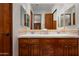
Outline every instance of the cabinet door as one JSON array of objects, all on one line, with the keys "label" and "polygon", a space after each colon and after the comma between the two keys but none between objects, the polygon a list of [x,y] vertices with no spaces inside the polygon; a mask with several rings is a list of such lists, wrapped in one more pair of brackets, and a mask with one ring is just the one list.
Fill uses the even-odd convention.
[{"label": "cabinet door", "polygon": [[3,47],[2,42],[3,44],[2,38],[2,34],[0,34],[0,56],[4,55],[3,54]]},{"label": "cabinet door", "polygon": [[63,52],[64,51],[63,47],[59,47],[55,48],[55,56],[63,56],[64,55]]},{"label": "cabinet door", "polygon": [[64,40],[60,38],[57,38],[59,39],[55,39],[57,40],[56,45],[57,43],[57,47],[55,47],[55,56],[63,56],[64,47],[63,49],[64,45]]},{"label": "cabinet door", "polygon": [[56,21],[54,21],[52,22],[53,26],[53,29],[56,29],[57,27]]},{"label": "cabinet door", "polygon": [[2,13],[3,9],[2,6],[3,8],[2,3],[0,3],[0,34],[2,34],[3,30],[3,16],[2,18],[3,11]]},{"label": "cabinet door", "polygon": [[43,44],[45,45],[40,45],[40,55],[45,56],[53,56],[54,54],[54,50],[55,52],[54,46],[51,44]]},{"label": "cabinet door", "polygon": [[3,8],[3,19],[4,23],[3,21],[4,29],[4,33],[8,33],[12,32],[12,4],[6,3],[4,3],[2,4]]},{"label": "cabinet door", "polygon": [[65,57],[66,56],[77,56],[78,54],[78,48],[77,47],[69,46],[65,46],[64,49],[63,53]]},{"label": "cabinet door", "polygon": [[[76,55],[77,57],[78,53],[78,50],[77,39],[73,38],[61,38],[56,41],[58,41],[57,44],[58,46],[55,52],[56,52],[56,55],[63,56],[75,56]],[[59,54],[58,52],[59,50]]]},{"label": "cabinet door", "polygon": [[74,46],[70,46],[68,49],[68,55],[71,56],[77,56],[78,54],[78,50],[77,46],[73,47]]},{"label": "cabinet door", "polygon": [[7,3],[3,3],[2,7],[3,5],[3,21],[4,19],[3,26],[4,24],[3,29],[3,33],[4,31],[3,36],[3,50],[4,56],[9,55],[9,56],[12,55],[12,4]]},{"label": "cabinet door", "polygon": [[29,46],[28,42],[29,44],[28,39],[21,38],[20,40],[19,38],[19,55],[22,56],[29,56],[30,54],[30,50]]},{"label": "cabinet door", "polygon": [[52,24],[53,20],[53,14],[45,14],[45,28],[48,29],[53,29],[53,22]]},{"label": "cabinet door", "polygon": [[68,46],[64,46],[63,53],[64,56],[68,56],[69,55],[69,51]]},{"label": "cabinet door", "polygon": [[13,53],[11,53],[12,51],[11,49],[12,45],[11,47],[12,42],[11,44],[11,38],[9,33],[9,35],[5,34],[3,34],[3,40],[4,38],[3,43],[3,50],[4,56],[9,56]]},{"label": "cabinet door", "polygon": [[33,38],[34,39],[28,38],[24,39],[19,39],[19,55],[23,55],[26,56],[24,55],[29,56],[38,56],[39,54],[39,48],[40,50],[39,45],[39,39]]},{"label": "cabinet door", "polygon": [[78,40],[78,57],[79,55],[79,38]]},{"label": "cabinet door", "polygon": [[[11,39],[12,35],[11,37],[12,33],[11,35],[12,31],[11,32],[12,28],[12,25],[11,27],[12,23],[12,5],[8,3],[0,3],[0,35],[2,35],[0,38],[2,37],[2,41],[1,39],[2,43],[2,45],[0,45],[0,46],[2,49],[2,53],[0,54],[3,54],[5,56],[10,55],[8,56],[12,55],[12,37]],[[10,33],[10,34],[9,35],[9,33]],[[5,42],[6,42],[6,43],[5,44]]]},{"label": "cabinet door", "polygon": [[38,50],[40,50],[39,45],[35,44],[33,44],[29,47],[32,47],[30,49],[31,53],[30,51],[31,55],[32,56],[39,56],[40,51]]},{"label": "cabinet door", "polygon": [[2,39],[3,35],[3,24],[2,13],[3,15],[2,9],[3,11],[2,7],[2,3],[0,3],[0,56],[4,55],[3,54],[3,47],[2,45],[3,41],[3,37]]},{"label": "cabinet door", "polygon": [[78,40],[74,38],[69,38],[67,41],[65,38],[64,42],[65,40],[64,47],[64,55],[67,56],[77,56],[78,54],[78,42],[77,44]]},{"label": "cabinet door", "polygon": [[39,56],[39,48],[40,50],[39,45],[39,39],[37,38],[31,38],[33,39],[29,38],[29,42],[30,46],[29,45],[30,49],[30,55],[33,56]]},{"label": "cabinet door", "polygon": [[22,56],[29,56],[30,54],[30,52],[29,45],[25,45],[27,46],[20,46],[19,49],[19,55]]},{"label": "cabinet door", "polygon": [[44,38],[40,39],[40,55],[47,56],[51,56],[55,55],[55,47],[57,47],[57,43],[56,45],[57,40],[53,38],[54,39],[50,38]]}]

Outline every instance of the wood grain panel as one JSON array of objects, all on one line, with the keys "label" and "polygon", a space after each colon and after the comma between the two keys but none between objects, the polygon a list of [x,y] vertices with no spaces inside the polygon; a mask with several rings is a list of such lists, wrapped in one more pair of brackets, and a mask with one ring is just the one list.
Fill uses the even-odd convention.
[{"label": "wood grain panel", "polygon": [[41,23],[34,23],[34,29],[41,29]]},{"label": "wood grain panel", "polygon": [[52,22],[53,26],[53,29],[57,29],[57,25],[56,21],[54,21]]},{"label": "wood grain panel", "polygon": [[11,10],[10,6],[11,4],[4,3],[3,6],[3,14],[4,26],[4,32],[7,33],[5,32],[9,33],[11,31],[12,25],[11,27],[12,23],[11,25],[12,21],[12,18],[10,18],[12,13],[9,11]]},{"label": "wood grain panel", "polygon": [[0,56],[4,55],[2,54],[3,52],[3,43],[2,45],[3,41],[2,38],[2,34],[0,34]]},{"label": "wood grain panel", "polygon": [[53,23],[52,25],[53,19],[53,14],[45,14],[45,28],[48,29],[53,29]]},{"label": "wood grain panel", "polygon": [[12,4],[6,3],[0,3],[0,39],[1,37],[0,43],[1,41],[0,47],[2,48],[1,53],[3,56],[8,56],[12,55]]},{"label": "wood grain panel", "polygon": [[[20,44],[19,44],[20,48],[19,49],[22,50],[22,51],[19,51],[19,53],[21,55],[21,54],[24,55],[24,54],[30,55],[30,56],[77,56],[78,55],[78,41],[77,38],[25,38],[25,39],[21,38],[19,39],[19,42]],[[28,48],[28,50],[27,49],[26,50],[23,49],[26,48],[26,46],[30,47]],[[27,50],[27,51],[29,51],[28,53],[26,53],[24,51],[26,51]],[[29,43],[27,44],[27,42]],[[24,42],[24,43],[21,43]],[[22,40],[20,41],[20,40]],[[27,41],[28,40],[28,41]],[[26,42],[25,41],[26,41]],[[22,48],[23,47],[23,48]],[[23,50],[24,50],[24,51]],[[22,51],[23,51],[23,52]],[[23,54],[22,54],[23,53]]]},{"label": "wood grain panel", "polygon": [[40,50],[39,45],[37,44],[33,44],[29,47],[31,47],[31,56],[39,56]]},{"label": "wood grain panel", "polygon": [[3,11],[2,13],[3,9],[2,7],[3,7],[1,3],[0,4],[0,35],[3,31],[3,16],[2,18]]},{"label": "wood grain panel", "polygon": [[5,34],[2,35],[4,36],[3,39],[4,39],[3,42],[3,50],[4,56],[10,56],[11,54],[12,49],[10,45],[11,43],[12,45],[11,40],[10,33],[9,35]]}]

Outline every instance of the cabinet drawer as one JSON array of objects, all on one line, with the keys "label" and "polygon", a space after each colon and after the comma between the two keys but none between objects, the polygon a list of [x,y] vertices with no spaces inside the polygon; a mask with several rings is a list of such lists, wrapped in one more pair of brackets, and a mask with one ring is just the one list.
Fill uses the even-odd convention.
[{"label": "cabinet drawer", "polygon": [[29,45],[28,39],[23,38],[18,40],[20,41],[18,42],[19,44],[19,48],[20,48],[24,49],[28,47]]},{"label": "cabinet drawer", "polygon": [[39,44],[39,39],[35,38],[31,38],[33,39],[29,39],[29,44]]},{"label": "cabinet drawer", "polygon": [[19,41],[20,45],[21,44],[29,43],[29,42],[28,38],[20,38]]},{"label": "cabinet drawer", "polygon": [[74,47],[77,46],[77,39],[72,39],[74,38],[67,40],[65,38],[65,44],[64,42],[65,45]]},{"label": "cabinet drawer", "polygon": [[57,44],[59,45],[57,46],[70,46],[74,47],[77,46],[77,39],[70,38],[68,39],[67,37],[66,39],[62,39],[58,40]]},{"label": "cabinet drawer", "polygon": [[22,44],[39,44],[39,39],[34,38],[36,39],[33,38],[31,39],[32,38],[28,38],[24,39],[19,39],[19,43]]},{"label": "cabinet drawer", "polygon": [[44,38],[40,40],[40,44],[51,44],[56,45],[57,40],[53,38],[54,39],[50,38]]}]

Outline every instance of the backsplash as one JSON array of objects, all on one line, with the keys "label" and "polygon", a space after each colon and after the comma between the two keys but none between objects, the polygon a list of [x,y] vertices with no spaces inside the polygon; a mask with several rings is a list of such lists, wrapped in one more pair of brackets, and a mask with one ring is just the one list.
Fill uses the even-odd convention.
[{"label": "backsplash", "polygon": [[27,30],[27,28],[26,27],[22,28],[18,30],[18,34],[27,34],[25,33],[30,34],[50,34],[54,33],[52,34],[56,33],[54,34],[58,33],[56,34],[63,33],[76,34],[78,34],[79,30],[77,29],[70,29],[64,28],[56,30],[45,30],[47,29],[39,30]]}]

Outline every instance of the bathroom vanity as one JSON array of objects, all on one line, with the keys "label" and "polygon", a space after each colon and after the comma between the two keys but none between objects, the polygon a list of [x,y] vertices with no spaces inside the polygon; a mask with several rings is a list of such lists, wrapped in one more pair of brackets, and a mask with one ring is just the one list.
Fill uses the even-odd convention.
[{"label": "bathroom vanity", "polygon": [[[36,9],[36,8],[32,11],[31,11],[30,15],[31,14],[31,22],[28,21],[30,21],[29,16],[29,15],[25,15],[26,11],[24,14],[24,9],[26,8],[22,8],[22,17],[20,17],[24,19],[20,19],[25,21],[21,21],[21,25],[27,28],[25,30],[28,32],[23,32],[26,34],[22,34],[18,36],[18,43],[19,47],[18,51],[20,56],[78,56],[79,54],[79,35],[77,35],[78,33],[77,23],[76,22],[78,21],[76,21],[78,17],[75,15],[79,12],[76,12],[76,5],[72,5],[71,7],[67,8],[68,9],[64,11],[63,9],[64,12],[60,13],[59,14],[58,8],[52,13],[51,11],[51,13],[47,13],[47,10],[45,14],[45,11],[44,14],[40,13],[41,14],[37,14],[40,12],[33,13],[35,12],[32,12],[35,10],[36,11],[37,9],[37,12],[39,7]],[[59,8],[60,12],[62,11],[63,7],[61,8]],[[32,3],[32,7],[34,8],[33,5]],[[35,33],[35,32],[39,32],[40,33]],[[38,4],[41,6],[43,5]],[[76,28],[77,30],[75,30]],[[29,32],[31,33],[28,33]]]},{"label": "bathroom vanity", "polygon": [[51,35],[42,34],[40,35],[34,34],[30,35],[32,34],[28,35],[30,34],[26,35],[28,34],[24,35],[20,35],[18,38],[20,39],[18,39],[19,45],[19,55],[22,56],[78,56],[78,44],[79,46],[78,39],[79,37],[77,35],[73,35],[61,34],[53,34],[55,35],[51,34],[53,35],[49,34]]}]

